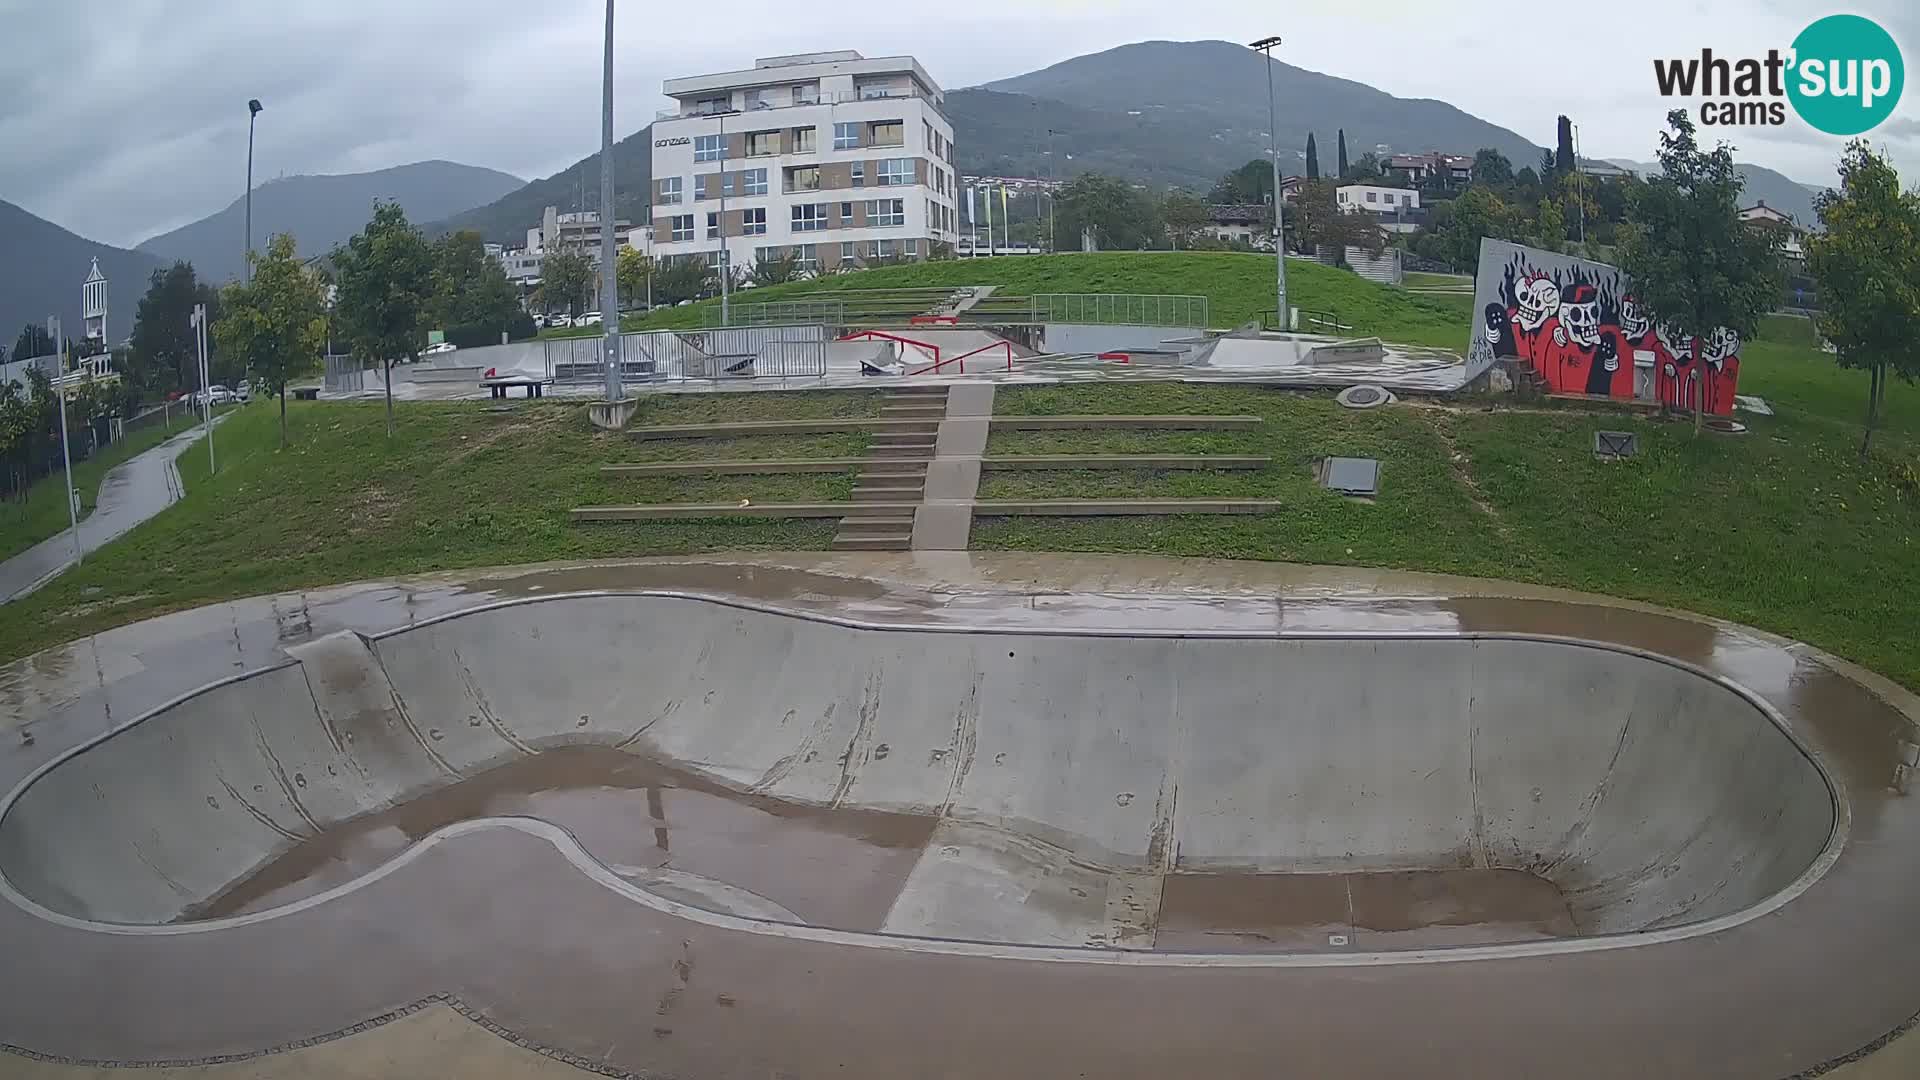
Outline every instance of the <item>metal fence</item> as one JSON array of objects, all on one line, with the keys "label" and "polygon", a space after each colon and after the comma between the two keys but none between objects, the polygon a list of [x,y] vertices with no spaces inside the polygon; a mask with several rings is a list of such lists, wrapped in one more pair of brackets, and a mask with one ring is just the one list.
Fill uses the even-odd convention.
[{"label": "metal fence", "polygon": [[1091,323],[1205,328],[1208,324],[1208,299],[1203,296],[1136,294],[1036,294],[1029,297],[1028,314],[1031,322]]},{"label": "metal fence", "polygon": [[[656,331],[621,334],[620,356],[624,378],[638,381],[727,380],[766,378],[820,378],[827,373],[828,330],[818,325],[742,326],[681,331]],[[546,372],[558,384],[592,383],[603,379],[602,338],[559,338],[546,341]]]},{"label": "metal fence", "polygon": [[[731,327],[787,326],[801,324],[844,325],[847,321],[847,305],[841,298],[751,303],[731,302],[728,314]],[[717,304],[706,309],[705,316],[709,329],[728,329],[720,325],[721,313]]]},{"label": "metal fence", "polygon": [[329,394],[342,393],[356,393],[363,390],[365,373],[363,364],[356,356],[331,354],[324,357],[323,386]]}]

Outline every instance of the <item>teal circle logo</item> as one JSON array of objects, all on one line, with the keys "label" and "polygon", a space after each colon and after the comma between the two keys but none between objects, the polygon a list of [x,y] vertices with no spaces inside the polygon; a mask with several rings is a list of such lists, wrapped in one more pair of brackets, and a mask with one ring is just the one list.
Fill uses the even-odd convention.
[{"label": "teal circle logo", "polygon": [[1890,34],[1877,23],[1860,15],[1842,14],[1821,18],[1802,31],[1792,44],[1794,57],[1786,91],[1797,113],[1812,127],[1831,135],[1848,136],[1867,132],[1889,117],[1899,101],[1904,83],[1904,65],[1898,46]]}]

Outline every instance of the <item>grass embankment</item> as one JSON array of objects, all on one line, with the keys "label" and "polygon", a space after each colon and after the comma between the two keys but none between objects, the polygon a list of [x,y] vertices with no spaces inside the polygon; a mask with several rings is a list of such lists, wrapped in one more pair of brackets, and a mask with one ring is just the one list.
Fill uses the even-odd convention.
[{"label": "grass embankment", "polygon": [[[1905,385],[1891,392],[1879,452],[1864,466],[1857,456],[1860,380],[1838,373],[1821,354],[1778,339],[1793,328],[1776,326],[1747,350],[1741,389],[1766,396],[1780,412],[1774,417],[1741,416],[1752,429],[1746,437],[1694,436],[1690,424],[1625,416],[1440,407],[1416,403],[1356,414],[1324,397],[1224,386],[1159,385],[1001,389],[996,412],[1203,412],[1260,414],[1267,424],[1251,432],[999,433],[990,440],[989,453],[1127,452],[1267,454],[1275,463],[1262,473],[989,473],[982,498],[1133,496],[1265,497],[1283,500],[1286,510],[1261,517],[994,519],[975,523],[974,547],[1129,552],[1379,566],[1505,578],[1622,596],[1732,619],[1815,643],[1915,687],[1920,679],[1920,492],[1898,474],[1920,460],[1920,391]],[[1322,455],[1368,455],[1382,460],[1382,492],[1367,504],[1322,491],[1311,480],[1312,463]],[[1636,431],[1642,452],[1629,463],[1602,464],[1590,456],[1595,429]]]},{"label": "grass embankment", "polygon": [[[1274,263],[1271,256],[1226,252],[1108,252],[930,261],[876,268],[735,293],[732,303],[751,304],[828,297],[841,290],[996,285],[996,297],[1056,293],[1111,293],[1197,295],[1209,298],[1208,322],[1216,328],[1231,328],[1274,309]],[[1289,304],[1306,310],[1330,311],[1360,334],[1376,335],[1397,342],[1463,349],[1468,341],[1465,318],[1471,297],[1423,296],[1377,286],[1346,271],[1292,258],[1287,263]],[[623,319],[623,329],[686,329],[706,326],[717,299]]]},{"label": "grass embankment", "polygon": [[[11,557],[69,528],[64,469],[58,468],[29,487],[25,500],[0,503],[0,558]],[[159,423],[140,429],[73,466],[73,482],[80,499],[80,520],[85,520],[97,504],[100,485],[109,470],[191,427],[186,418],[176,419],[169,428]]]},{"label": "grass embankment", "polygon": [[[599,466],[619,462],[860,456],[868,441],[866,434],[643,441],[592,429],[578,405],[542,401],[500,412],[475,404],[403,404],[393,439],[386,438],[381,404],[293,402],[288,406],[293,445],[280,451],[276,410],[246,409],[217,430],[220,471],[209,478],[205,454],[186,454],[179,463],[189,496],[31,596],[0,607],[0,658],[13,658],[108,627],[215,600],[400,574],[514,562],[758,548],[826,549],[836,524],[832,521],[714,520],[573,525],[567,512],[579,505],[655,502],[725,503],[846,500],[854,473],[606,479]],[[648,399],[634,424],[669,424],[750,419],[878,416],[876,392],[701,394]]]}]

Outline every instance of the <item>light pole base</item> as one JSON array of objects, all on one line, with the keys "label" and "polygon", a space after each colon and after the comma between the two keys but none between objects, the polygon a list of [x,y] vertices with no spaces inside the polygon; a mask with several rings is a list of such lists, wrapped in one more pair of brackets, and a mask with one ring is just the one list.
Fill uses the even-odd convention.
[{"label": "light pole base", "polygon": [[591,423],[602,430],[620,430],[625,428],[636,412],[640,401],[639,397],[628,397],[617,401],[597,400],[589,403],[588,416]]}]

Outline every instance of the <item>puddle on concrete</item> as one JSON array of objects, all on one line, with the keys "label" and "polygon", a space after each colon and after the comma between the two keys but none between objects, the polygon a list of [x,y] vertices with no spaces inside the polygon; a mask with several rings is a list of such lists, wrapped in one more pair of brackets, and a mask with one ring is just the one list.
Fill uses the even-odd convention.
[{"label": "puddle on concrete", "polygon": [[878,931],[934,827],[932,818],[900,814],[813,808],[735,793],[629,753],[605,747],[558,748],[508,763],[380,813],[354,819],[300,844],[184,917],[185,922],[272,909],[351,881],[388,861],[424,836],[452,823],[488,816],[532,816],[569,830],[591,854],[626,878],[696,906],[855,931]]},{"label": "puddle on concrete", "polygon": [[[1309,874],[1175,873],[1165,878],[1156,947],[1167,951],[1252,952],[1378,951],[1533,941],[1577,936],[1565,899],[1550,882],[1517,870],[1481,869]],[[1335,934],[1347,937],[1346,945],[1329,943]]]}]

